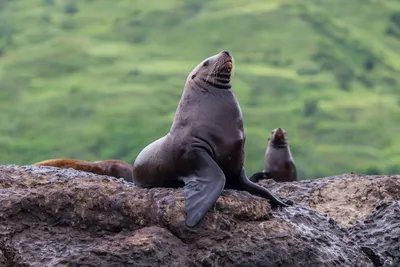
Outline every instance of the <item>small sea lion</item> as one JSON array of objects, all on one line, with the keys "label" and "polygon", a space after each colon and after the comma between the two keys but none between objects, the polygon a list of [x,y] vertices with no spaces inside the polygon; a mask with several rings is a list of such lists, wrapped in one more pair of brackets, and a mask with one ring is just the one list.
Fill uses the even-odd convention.
[{"label": "small sea lion", "polygon": [[119,178],[123,178],[127,181],[132,182],[132,167],[129,163],[119,160],[108,160],[96,161],[92,162],[88,161],[73,159],[51,159],[47,160],[33,164],[33,166],[51,166],[61,168],[70,168],[74,169],[93,173],[101,175],[105,175],[114,177]]},{"label": "small sea lion", "polygon": [[287,204],[271,194],[267,189],[251,182],[247,177],[243,166],[244,157],[245,132],[243,127],[242,112],[235,95],[231,88],[231,73],[233,66],[233,58],[228,51],[221,51],[220,53],[204,60],[190,72],[187,78],[183,92],[169,133],[145,147],[139,154],[133,164],[133,180],[136,185],[142,187],[175,187],[184,186],[186,225],[193,228],[205,215],[218,199],[224,188],[243,190],[263,197],[270,200],[272,206],[287,206]]},{"label": "small sea lion", "polygon": [[297,180],[297,172],[295,164],[293,159],[288,141],[287,134],[285,130],[281,128],[277,128],[272,131],[268,140],[268,144],[266,149],[264,167],[264,171],[253,174],[249,179],[253,182],[257,182],[261,179],[266,179],[270,178],[277,182],[289,182]]}]

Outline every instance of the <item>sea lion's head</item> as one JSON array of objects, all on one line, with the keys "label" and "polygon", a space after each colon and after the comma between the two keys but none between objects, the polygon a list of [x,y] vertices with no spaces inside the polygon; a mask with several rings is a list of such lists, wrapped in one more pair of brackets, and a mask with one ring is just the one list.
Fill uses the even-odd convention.
[{"label": "sea lion's head", "polygon": [[186,84],[196,85],[205,89],[212,87],[220,89],[230,89],[231,87],[230,80],[232,71],[234,64],[234,60],[230,53],[225,49],[218,54],[210,57],[204,60],[192,70],[187,79]]},{"label": "sea lion's head", "polygon": [[288,140],[287,133],[283,128],[277,128],[272,131],[268,140],[271,145],[276,147],[285,146],[288,144]]}]

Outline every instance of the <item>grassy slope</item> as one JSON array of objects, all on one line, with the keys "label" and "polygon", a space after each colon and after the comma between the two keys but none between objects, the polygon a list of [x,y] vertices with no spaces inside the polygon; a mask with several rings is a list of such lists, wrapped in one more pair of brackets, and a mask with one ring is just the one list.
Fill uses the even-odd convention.
[{"label": "grassy slope", "polygon": [[250,1],[226,0],[207,1],[195,0],[186,1],[170,0],[157,1],[99,0],[71,1],[51,0],[2,0],[0,4],[0,148],[0,163],[28,164],[48,158],[68,157],[92,160],[111,158],[117,158],[132,162],[143,147],[168,131],[187,75],[199,61],[224,49],[231,51],[237,62],[233,84],[243,111],[247,136],[246,147],[246,167],[249,173],[262,169],[264,152],[268,135],[273,128],[284,127],[288,132],[293,152],[301,177],[312,177],[354,171],[367,173],[382,172],[400,172],[400,92],[400,1],[367,0],[359,1],[311,1],[279,0],[270,1],[254,0]]}]

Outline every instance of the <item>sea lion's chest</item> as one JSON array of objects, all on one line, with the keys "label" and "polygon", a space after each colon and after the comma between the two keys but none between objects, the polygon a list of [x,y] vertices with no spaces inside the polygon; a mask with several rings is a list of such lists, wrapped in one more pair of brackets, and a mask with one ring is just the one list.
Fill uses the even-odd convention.
[{"label": "sea lion's chest", "polygon": [[188,140],[188,146],[204,146],[210,153],[221,168],[227,165],[241,165],[243,160],[243,151],[245,136],[243,125],[242,111],[234,94],[231,90],[208,92],[196,90],[184,92],[178,107],[173,124],[172,131],[182,136],[179,140]]},{"label": "sea lion's chest", "polygon": [[198,116],[201,117],[195,120],[207,122],[205,124],[196,126],[196,135],[212,146],[214,159],[225,173],[241,168],[243,164],[245,135],[243,124],[242,113],[239,105],[234,95],[225,95],[225,98],[217,98],[213,99],[212,109],[211,108]]},{"label": "sea lion's chest", "polygon": [[265,159],[265,167],[270,171],[275,171],[284,172],[286,171],[286,167],[289,162],[293,162],[293,159],[289,149],[287,148],[282,148],[278,149],[270,146],[267,149]]}]

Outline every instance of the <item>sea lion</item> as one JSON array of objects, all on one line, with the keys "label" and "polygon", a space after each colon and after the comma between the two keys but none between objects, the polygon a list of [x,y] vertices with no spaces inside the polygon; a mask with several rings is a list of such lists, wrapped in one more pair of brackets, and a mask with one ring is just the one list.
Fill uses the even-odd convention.
[{"label": "sea lion", "polygon": [[257,182],[261,179],[266,179],[270,178],[277,182],[291,182],[297,180],[297,172],[293,157],[292,156],[287,136],[287,132],[281,128],[275,128],[271,133],[268,139],[268,144],[266,149],[264,167],[264,171],[253,174],[249,179],[253,182]]},{"label": "sea lion", "polygon": [[123,178],[127,181],[132,182],[132,167],[129,163],[119,160],[108,160],[96,161],[92,162],[88,161],[73,159],[51,159],[47,160],[33,164],[33,166],[51,166],[61,168],[70,168],[83,171],[94,173],[101,175],[105,175],[114,177],[119,178]]},{"label": "sea lion", "polygon": [[133,180],[136,185],[142,187],[171,187],[184,186],[186,225],[190,227],[194,226],[202,219],[217,200],[224,188],[242,190],[259,195],[270,200],[273,206],[287,206],[287,204],[275,197],[265,188],[253,183],[247,178],[244,167],[244,155],[245,133],[243,126],[241,109],[234,93],[231,88],[231,73],[233,66],[233,57],[225,50],[204,60],[190,72],[187,78],[183,92],[169,133],[145,147],[139,154],[133,164]]}]

